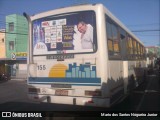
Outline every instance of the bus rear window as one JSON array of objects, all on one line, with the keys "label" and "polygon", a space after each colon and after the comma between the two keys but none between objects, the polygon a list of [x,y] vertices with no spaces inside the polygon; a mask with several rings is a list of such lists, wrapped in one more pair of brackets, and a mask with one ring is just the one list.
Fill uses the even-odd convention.
[{"label": "bus rear window", "polygon": [[96,51],[96,23],[95,12],[93,11],[84,11],[80,12],[77,12],[64,14],[51,16],[35,20],[32,23],[32,28],[33,34],[32,32],[33,50],[33,55],[42,55],[53,54],[72,53],[83,53],[92,52]]}]

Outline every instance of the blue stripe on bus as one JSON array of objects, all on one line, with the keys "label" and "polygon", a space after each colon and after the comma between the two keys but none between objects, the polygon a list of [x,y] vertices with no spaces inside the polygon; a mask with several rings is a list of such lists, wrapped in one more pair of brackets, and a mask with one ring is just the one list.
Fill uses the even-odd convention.
[{"label": "blue stripe on bus", "polygon": [[[101,86],[101,84],[74,84],[70,83],[69,85],[78,86]],[[36,84],[36,85],[39,84],[40,85],[41,84],[45,85],[43,84],[47,85],[51,85],[51,83],[30,83],[28,84],[33,84],[31,85]],[[57,84],[58,84],[58,83],[57,82]]]},{"label": "blue stripe on bus", "polygon": [[73,85],[88,86],[100,86],[101,84],[101,79],[99,78],[56,78],[40,77],[29,77],[28,82],[30,84],[42,84],[57,83],[64,83],[62,82],[67,83]]}]

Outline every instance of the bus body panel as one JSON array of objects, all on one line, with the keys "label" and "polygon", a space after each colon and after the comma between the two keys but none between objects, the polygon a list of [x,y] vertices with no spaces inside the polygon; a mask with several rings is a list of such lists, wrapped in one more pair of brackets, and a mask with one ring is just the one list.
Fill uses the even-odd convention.
[{"label": "bus body panel", "polygon": [[[122,97],[126,94],[132,89],[133,82],[132,78],[136,76],[135,67],[140,68],[146,64],[142,60],[138,62],[133,60],[131,61],[120,59],[109,59],[109,51],[107,39],[106,16],[107,15],[112,19],[122,28],[137,39],[126,27],[105,8],[104,8],[102,4],[97,4],[95,5],[88,5],[68,7],[46,12],[32,16],[31,19],[32,23],[29,23],[30,29],[29,53],[28,66],[28,97],[36,101],[40,101],[53,103],[57,103],[77,105],[84,105],[105,107],[109,107],[116,102]],[[80,44],[71,39],[69,35],[72,34],[76,29],[75,23],[77,15],[81,13],[85,15],[85,12],[92,17],[95,15],[95,19],[87,21],[93,21],[92,24],[94,28],[94,44],[96,49],[80,50],[74,50],[75,46]],[[51,28],[56,27],[52,24],[57,24],[58,28],[55,30],[61,29],[61,30],[66,28],[72,30],[70,34],[67,30],[62,31],[67,34],[66,38],[61,38],[59,39],[67,39],[74,43],[70,50],[66,49],[61,52],[55,50],[58,45],[60,46],[60,43],[53,44],[52,48],[47,46],[51,41],[37,41],[35,42],[31,39],[37,39],[33,37],[34,35],[34,26],[41,27],[45,32],[49,29],[45,26],[48,24]],[[126,44],[127,40],[125,39],[121,41]],[[68,48],[71,44],[65,44]],[[56,22],[51,24],[50,21],[55,21]],[[122,48],[127,47],[124,44]],[[65,22],[69,20],[69,24]],[[74,26],[70,24],[74,22]],[[63,40],[58,42],[65,42]],[[73,34],[73,38],[76,38]],[[137,79],[134,79],[135,83]],[[64,24],[60,27],[58,26]],[[45,52],[48,50],[50,52]],[[139,67],[138,66],[139,62],[140,63]],[[89,18],[88,16],[85,18]],[[45,33],[45,37],[47,36]]]}]

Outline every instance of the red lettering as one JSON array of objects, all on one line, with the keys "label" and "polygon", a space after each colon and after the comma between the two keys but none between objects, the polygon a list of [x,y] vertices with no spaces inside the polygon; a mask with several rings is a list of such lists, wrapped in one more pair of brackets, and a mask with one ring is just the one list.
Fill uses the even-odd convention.
[{"label": "red lettering", "polygon": [[47,22],[42,22],[42,26],[49,26],[49,22],[45,21]]},{"label": "red lettering", "polygon": [[45,49],[45,46],[40,44],[37,44],[36,47],[36,49]]}]

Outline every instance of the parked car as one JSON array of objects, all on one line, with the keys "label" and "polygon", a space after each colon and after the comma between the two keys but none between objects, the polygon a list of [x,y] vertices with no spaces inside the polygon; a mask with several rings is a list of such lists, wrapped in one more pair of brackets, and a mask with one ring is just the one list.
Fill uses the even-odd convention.
[{"label": "parked car", "polygon": [[5,81],[10,80],[10,77],[7,75],[3,73],[4,74],[0,74],[0,81]]}]

